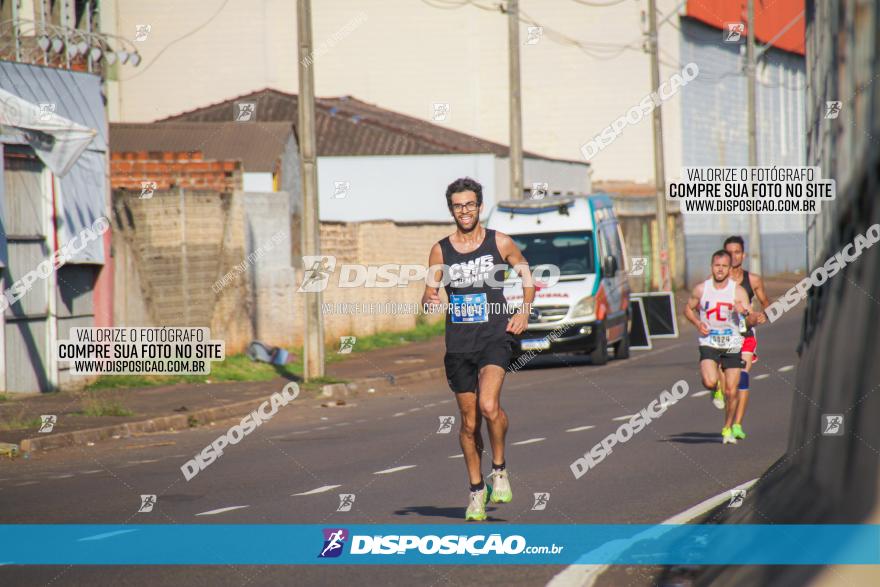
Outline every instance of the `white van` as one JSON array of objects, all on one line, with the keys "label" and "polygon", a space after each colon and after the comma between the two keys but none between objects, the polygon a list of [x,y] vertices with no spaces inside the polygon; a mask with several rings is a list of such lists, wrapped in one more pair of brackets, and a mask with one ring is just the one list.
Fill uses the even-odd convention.
[{"label": "white van", "polygon": [[[490,213],[486,226],[511,236],[532,268],[551,263],[559,268],[559,281],[549,287],[539,279],[527,330],[520,335],[520,355],[526,352],[549,353],[587,353],[595,365],[605,364],[609,358],[608,347],[613,346],[615,359],[623,359],[629,356],[629,290],[625,248],[620,228],[607,193],[584,196],[550,196],[544,199],[499,202]],[[521,280],[510,271],[510,280],[505,282],[505,296],[510,304],[522,303]]]}]

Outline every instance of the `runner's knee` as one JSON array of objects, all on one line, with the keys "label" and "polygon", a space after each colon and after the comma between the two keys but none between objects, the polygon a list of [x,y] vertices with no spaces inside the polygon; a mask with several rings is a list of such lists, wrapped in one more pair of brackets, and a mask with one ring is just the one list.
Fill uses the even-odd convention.
[{"label": "runner's knee", "polygon": [[480,409],[481,413],[486,419],[490,420],[494,420],[498,416],[499,408],[499,403],[494,400],[480,400]]}]

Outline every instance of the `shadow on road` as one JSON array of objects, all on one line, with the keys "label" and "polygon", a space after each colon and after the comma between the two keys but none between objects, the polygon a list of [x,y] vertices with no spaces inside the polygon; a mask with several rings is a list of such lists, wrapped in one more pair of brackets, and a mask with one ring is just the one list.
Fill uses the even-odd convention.
[{"label": "shadow on road", "polygon": [[[464,516],[465,508],[461,507],[446,507],[424,506],[412,506],[394,511],[395,515],[404,516],[415,514],[428,517],[444,517],[454,519],[460,522],[464,522]],[[507,520],[494,518],[490,514],[485,522],[502,522]],[[496,508],[486,507],[487,513],[494,511]]]},{"label": "shadow on road", "polygon": [[660,440],[657,442],[674,442],[690,444],[713,443],[721,443],[721,437],[719,433],[685,432],[687,433],[679,433]]}]

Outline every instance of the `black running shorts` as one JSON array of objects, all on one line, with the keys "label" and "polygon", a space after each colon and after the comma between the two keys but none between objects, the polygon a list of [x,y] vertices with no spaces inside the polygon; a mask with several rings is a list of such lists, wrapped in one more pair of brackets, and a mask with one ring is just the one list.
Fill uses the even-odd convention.
[{"label": "black running shorts", "polygon": [[464,353],[451,353],[447,352],[444,358],[444,364],[448,384],[453,392],[457,393],[468,392],[475,392],[477,387],[479,370],[486,365],[496,365],[506,370],[511,363],[513,338],[509,337],[485,347],[480,351]]},{"label": "black running shorts", "polygon": [[733,352],[729,352],[725,349],[719,349],[714,347],[699,345],[700,361],[706,360],[710,360],[721,364],[722,369],[739,369],[742,365],[740,351]]}]

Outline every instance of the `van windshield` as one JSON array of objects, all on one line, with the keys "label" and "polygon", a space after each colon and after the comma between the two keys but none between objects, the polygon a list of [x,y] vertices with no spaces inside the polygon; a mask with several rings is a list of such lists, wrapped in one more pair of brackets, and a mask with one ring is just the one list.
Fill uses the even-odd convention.
[{"label": "van windshield", "polygon": [[532,268],[538,265],[549,264],[558,266],[562,277],[595,273],[594,261],[593,236],[592,231],[577,231],[575,232],[542,233],[510,235]]}]

